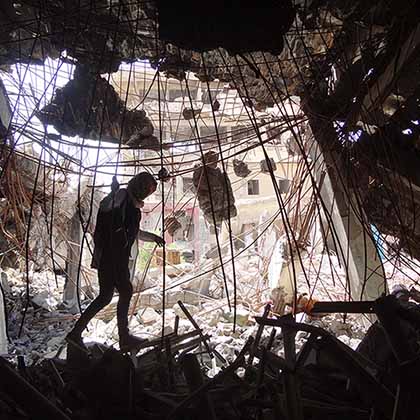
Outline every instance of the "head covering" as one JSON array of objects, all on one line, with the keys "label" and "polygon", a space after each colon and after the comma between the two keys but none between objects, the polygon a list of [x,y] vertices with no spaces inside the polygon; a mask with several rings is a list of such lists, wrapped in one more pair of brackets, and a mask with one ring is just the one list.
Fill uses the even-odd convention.
[{"label": "head covering", "polygon": [[203,155],[202,160],[205,165],[211,168],[215,168],[217,167],[219,154],[217,152],[213,151],[209,151]]},{"label": "head covering", "polygon": [[133,177],[128,183],[127,189],[136,199],[141,200],[145,199],[150,193],[151,187],[156,187],[157,183],[153,176],[147,172],[142,172]]}]

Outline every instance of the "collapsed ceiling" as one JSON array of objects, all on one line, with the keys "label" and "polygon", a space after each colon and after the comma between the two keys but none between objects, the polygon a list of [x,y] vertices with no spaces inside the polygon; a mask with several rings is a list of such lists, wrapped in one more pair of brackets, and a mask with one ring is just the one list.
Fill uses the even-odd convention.
[{"label": "collapsed ceiling", "polygon": [[[255,26],[248,25],[249,34],[257,33],[260,20],[272,16],[283,25],[276,38],[283,39],[276,48],[267,44],[266,52],[248,52],[259,45],[247,46],[250,39],[241,33],[224,46],[240,55],[229,54],[223,47],[202,51],[187,50],[167,41],[171,36],[183,46],[196,44],[187,40],[189,33],[178,33],[167,25],[168,10],[161,5],[163,39],[157,39],[159,4],[154,2],[109,2],[100,0],[92,2],[23,1],[17,5],[7,0],[1,8],[0,64],[4,70],[16,63],[42,64],[47,57],[60,57],[78,65],[73,78],[64,88],[57,90],[51,103],[37,112],[44,124],[52,124],[61,134],[86,136],[90,138],[158,149],[159,143],[153,133],[153,126],[142,110],[125,110],[124,103],[101,74],[116,72],[121,64],[145,59],[168,76],[181,80],[185,79],[186,72],[192,72],[202,81],[221,80],[238,90],[245,104],[259,110],[278,104],[286,98],[298,97],[318,143],[323,150],[329,166],[341,175],[344,184],[358,191],[363,208],[369,221],[377,226],[381,232],[399,237],[401,246],[413,256],[420,257],[420,224],[417,220],[420,187],[417,171],[419,160],[419,48],[418,5],[416,1],[388,2],[296,1],[288,12],[277,16],[279,6],[268,2],[264,15],[255,18]],[[239,10],[230,9],[224,18],[219,17],[217,3],[211,11],[217,18],[212,19],[208,30],[216,33],[226,31],[227,23]],[[190,6],[189,20],[200,20],[199,11]],[[269,19],[266,30],[274,37],[273,22]],[[349,141],[356,132],[357,141]],[[340,131],[331,127],[340,124]]]},{"label": "collapsed ceiling", "polygon": [[[234,315],[222,315],[237,325],[237,290],[251,302],[249,289],[276,270],[274,252],[281,254],[283,266],[292,262],[288,273],[296,281],[293,299],[286,302],[280,287],[273,288],[273,313],[283,314],[285,305],[337,312],[343,307],[354,309],[350,301],[334,310],[326,302],[314,302],[311,296],[297,298],[297,278],[301,287],[312,266],[299,277],[298,270],[309,241],[309,232],[317,212],[325,250],[331,236],[338,267],[355,238],[365,246],[354,264],[363,282],[358,289],[347,284],[351,264],[341,266],[346,300],[365,298],[365,283],[380,270],[366,264],[367,243],[374,233],[397,239],[394,248],[420,260],[420,142],[420,77],[420,8],[417,1],[364,1],[304,0],[265,1],[254,10],[252,2],[218,0],[204,8],[200,2],[127,1],[77,1],[24,0],[18,3],[4,1],[0,7],[0,68],[2,77],[17,71],[15,91],[0,85],[1,184],[1,254],[11,244],[29,265],[30,232],[43,214],[68,234],[71,246],[91,231],[100,197],[90,194],[96,175],[107,169],[97,155],[95,164],[87,165],[81,156],[54,145],[55,140],[68,147],[94,141],[93,150],[117,152],[119,167],[138,170],[137,162],[159,170],[159,179],[173,184],[184,175],[183,194],[194,188],[194,206],[176,209],[175,199],[167,199],[173,215],[166,217],[168,233],[203,240],[202,231],[190,233],[196,200],[216,239],[220,262],[210,258],[201,268],[203,272],[187,278],[188,287],[177,289],[183,280],[171,283],[168,295],[175,304],[182,294],[195,303],[198,294],[188,289],[193,283],[200,294],[209,274],[216,273],[211,281],[222,285],[220,295],[212,296],[214,303],[233,295]],[[300,326],[310,334],[305,357],[315,350],[317,356],[347,361],[346,372],[363,390],[363,410],[352,413],[358,418],[369,418],[373,406],[378,418],[395,418],[388,389],[370,377],[371,365],[360,367],[362,360],[321,328]],[[20,96],[24,79],[20,69],[46,68],[50,59],[73,68],[63,86],[55,86],[56,78],[44,77],[42,88],[29,84],[24,113],[12,96]],[[275,213],[264,220],[268,200],[252,199],[252,209],[244,210],[246,200],[235,189],[240,180],[246,179],[247,196],[258,195],[260,186],[251,179],[255,167],[273,181],[277,208]],[[400,310],[389,296],[372,304],[358,301],[360,312],[376,313],[386,327],[392,330],[392,317],[401,317],[410,325],[419,321],[410,311]],[[166,106],[160,79],[164,77],[166,89],[175,79],[184,100],[171,102],[178,111],[174,119],[188,121],[189,129],[166,135],[163,117],[174,112]],[[132,64],[149,64],[156,71],[150,84],[130,102]],[[148,301],[152,323],[163,331],[166,323],[155,310],[166,307],[156,296],[166,289],[146,293],[139,287],[134,307]],[[250,248],[260,240],[263,254],[269,247],[267,267],[254,267],[234,253],[234,244]],[[283,328],[286,357],[294,364],[295,349],[288,319],[267,319],[268,310],[256,323]],[[282,143],[296,160],[293,179],[276,179],[273,174],[282,157],[274,147]],[[242,367],[245,353],[251,358],[259,357],[277,370],[283,359],[268,352],[261,355],[249,339],[234,363]],[[194,326],[194,334],[171,335],[166,345],[182,348],[184,338],[207,344],[187,309],[180,304],[183,313]],[[69,246],[66,270],[79,278],[79,252]],[[222,222],[228,224],[231,254],[227,263],[221,256],[229,247],[218,243]],[[182,409],[163,392],[154,403],[163,412]],[[245,211],[251,213],[238,236],[233,237],[233,218]],[[274,220],[279,223],[284,249],[277,248],[280,235],[261,239]],[[320,375],[308,376],[308,395],[315,400]],[[215,115],[234,121],[234,129],[225,135]],[[130,67],[124,90],[115,81],[124,65]],[[195,154],[186,152],[180,156],[173,151],[185,144],[197,147]],[[364,341],[359,352],[374,360],[377,355]],[[176,254],[167,250],[168,270],[174,272]],[[280,365],[286,376],[286,388],[293,388],[289,366]],[[135,162],[120,160],[120,150],[133,152]],[[256,148],[262,153],[255,162],[243,157]],[[336,287],[333,274],[325,288],[327,296]],[[326,183],[334,193],[332,203],[325,199]],[[386,290],[386,284],[374,283],[376,296]],[[251,399],[242,394],[244,404],[257,404],[258,394]],[[197,121],[206,119],[211,123],[200,133]],[[228,179],[227,168],[231,165],[239,181]],[[71,190],[69,176],[76,176],[79,184]],[[264,375],[251,371],[258,387]],[[392,389],[401,385],[395,378],[387,378]],[[331,209],[336,206],[341,219],[340,227]],[[190,93],[200,84],[201,100]],[[240,286],[236,281],[237,271],[247,282]],[[81,178],[87,174],[92,185],[82,185]],[[34,115],[44,129],[29,123]],[[171,188],[161,183],[161,198]],[[370,331],[380,343],[382,331]],[[346,236],[347,243],[336,243],[339,236]],[[258,327],[256,341],[261,340],[262,328]],[[295,406],[294,419],[303,418]],[[134,154],[151,150],[154,156]],[[18,309],[25,316],[29,304]],[[274,332],[264,350],[273,345]],[[180,320],[172,312],[176,329]],[[34,144],[42,146],[39,153],[34,152]],[[145,103],[149,93],[155,103]],[[141,282],[151,281],[143,272]],[[310,183],[309,196],[302,193]],[[318,276],[311,289],[318,288]],[[145,378],[153,385],[155,377]],[[233,103],[228,113],[228,99]]]}]

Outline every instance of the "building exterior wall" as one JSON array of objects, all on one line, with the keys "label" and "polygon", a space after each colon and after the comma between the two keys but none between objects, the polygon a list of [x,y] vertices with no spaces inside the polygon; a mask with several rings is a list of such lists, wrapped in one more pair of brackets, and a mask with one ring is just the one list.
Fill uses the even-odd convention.
[{"label": "building exterior wall", "polygon": [[[215,243],[215,239],[201,213],[195,213],[198,205],[192,185],[193,170],[195,165],[200,164],[202,152],[222,148],[226,171],[231,182],[238,214],[231,222],[233,235],[240,236],[244,231],[244,226],[258,225],[261,215],[268,218],[278,210],[279,205],[270,174],[261,172],[261,163],[264,159],[264,153],[259,144],[260,140],[264,141],[267,154],[277,164],[274,173],[277,184],[281,180],[292,180],[296,172],[297,159],[290,155],[284,140],[290,137],[290,133],[283,133],[278,139],[275,145],[268,143],[268,125],[260,126],[258,135],[246,115],[242,101],[233,89],[221,82],[213,82],[209,83],[212,102],[217,99],[220,106],[218,111],[213,113],[206,83],[201,83],[191,75],[187,83],[159,76],[160,90],[154,70],[145,70],[143,78],[130,79],[130,88],[127,99],[128,107],[142,106],[154,124],[156,138],[162,136],[163,143],[173,143],[166,157],[169,172],[177,174],[172,180],[164,185],[164,189],[168,194],[165,217],[181,209],[191,216],[193,220],[196,237],[189,242],[189,246],[194,249],[196,258],[203,255],[208,247]],[[148,200],[144,209],[143,228],[158,231],[162,224],[158,222],[162,209],[160,204],[162,197],[161,186]],[[129,151],[129,160],[138,159],[140,164],[138,168],[127,168],[127,174],[132,174],[141,170],[142,164],[157,174],[160,167],[160,152],[149,150]],[[240,178],[234,174],[232,162],[234,158],[245,161],[251,171],[247,178]],[[113,79],[115,89],[121,93],[127,90],[127,75]],[[200,111],[191,119],[184,119],[183,110],[192,108]],[[243,153],[244,144],[256,146]],[[180,236],[175,235],[166,239],[169,244]],[[222,239],[227,240],[227,232],[222,232]],[[258,183],[258,190],[248,185]],[[200,140],[202,149],[197,145]],[[158,131],[162,126],[162,134]],[[219,169],[223,166],[219,161]],[[158,100],[159,96],[161,100],[160,106]]]}]

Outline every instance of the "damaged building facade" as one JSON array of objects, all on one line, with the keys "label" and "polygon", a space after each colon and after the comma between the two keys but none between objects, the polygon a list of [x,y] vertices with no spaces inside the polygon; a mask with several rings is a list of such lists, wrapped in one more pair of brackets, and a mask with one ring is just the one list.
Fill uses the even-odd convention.
[{"label": "damaged building facade", "polygon": [[[117,1],[44,2],[5,2],[0,8],[0,136],[0,419],[176,419],[405,420],[419,415],[415,397],[418,368],[420,319],[419,264],[420,257],[419,188],[419,7],[416,1],[341,1],[214,2],[207,9],[197,2]],[[133,291],[128,310],[129,330],[139,339],[136,346],[120,346],[121,293],[116,292],[90,322],[79,343],[67,339],[81,313],[99,296],[98,270],[91,266],[98,215],[137,174],[147,171],[158,184],[137,201],[141,214],[139,240],[134,241],[128,261],[128,271]]]}]

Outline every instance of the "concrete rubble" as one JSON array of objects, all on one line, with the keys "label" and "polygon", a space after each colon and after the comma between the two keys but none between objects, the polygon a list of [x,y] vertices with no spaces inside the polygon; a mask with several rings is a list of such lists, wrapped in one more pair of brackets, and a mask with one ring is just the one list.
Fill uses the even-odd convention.
[{"label": "concrete rubble", "polygon": [[[271,298],[269,290],[257,290],[255,284],[258,270],[257,263],[258,257],[248,257],[244,261],[236,263],[240,281],[237,288],[236,328],[233,333],[233,311],[229,309],[219,274],[213,274],[207,278],[208,287],[206,294],[200,293],[203,288],[198,279],[187,281],[193,276],[187,273],[182,277],[167,278],[165,326],[171,328],[177,316],[179,317],[179,331],[185,334],[194,329],[176,303],[181,300],[206,333],[213,337],[220,352],[228,358],[232,357],[235,349],[240,349],[257,328],[254,318]],[[12,355],[24,355],[28,363],[50,356],[66,345],[63,340],[77,316],[59,309],[59,303],[62,298],[61,292],[64,286],[64,278],[47,271],[30,273],[30,299],[25,321],[20,338],[18,334],[23,310],[26,304],[26,275],[16,270],[8,269],[5,296],[8,313],[8,328],[11,341],[8,352]],[[156,278],[147,288],[134,294],[130,311],[133,315],[130,319],[130,327],[134,333],[147,338],[156,338],[160,336],[162,324],[162,294],[161,279]],[[366,328],[363,322],[355,316],[349,316],[345,321],[341,315],[333,315],[308,321],[328,330],[352,347],[356,345],[356,341],[362,338]],[[100,312],[86,333],[86,339],[113,346],[117,341],[116,318],[116,304],[119,296],[115,296],[110,305]],[[325,260],[321,270],[323,286],[317,289],[316,296],[318,300],[341,300],[343,296],[340,287],[333,287],[328,271],[330,267]],[[81,295],[82,309],[88,305],[89,299]],[[303,276],[299,279],[302,291],[306,285]],[[230,279],[227,286],[232,295],[233,287]],[[231,279],[231,270],[227,267],[227,276]],[[301,346],[297,340],[297,347]]]},{"label": "concrete rubble", "polygon": [[[186,319],[173,317],[173,328],[166,330],[163,337],[148,341],[134,360],[97,340],[103,335],[98,333],[85,351],[70,347],[64,360],[61,353],[30,366],[22,357],[16,370],[4,359],[0,358],[0,369],[4,378],[27,389],[29,399],[22,398],[13,386],[5,393],[5,387],[0,385],[0,401],[9,418],[28,418],[27,412],[42,413],[49,418],[83,418],[87,419],[136,418],[176,419],[187,418],[196,419],[205,408],[210,410],[209,419],[274,418],[291,418],[295,409],[315,420],[326,419],[369,419],[373,411],[378,419],[390,419],[395,389],[398,385],[398,378],[389,377],[389,372],[379,365],[373,371],[369,361],[361,356],[359,349],[367,346],[366,338],[362,340],[344,335],[353,329],[350,322],[345,328],[337,315],[330,315],[329,321],[298,323],[288,316],[270,317],[270,305],[266,305],[262,315],[254,318],[255,327],[246,329],[238,327],[232,335],[229,319],[223,310],[218,313],[220,317],[216,327],[217,341],[213,342],[208,329],[198,327],[200,320],[199,311],[194,316],[184,304],[178,303]],[[394,310],[404,318],[409,312],[392,297],[378,299],[373,305],[387,333],[391,329],[381,312],[383,308]],[[377,380],[380,374],[389,378],[389,390],[383,388]],[[325,325],[339,329],[341,334],[337,339],[325,329]],[[412,326],[415,318],[405,318],[409,322]],[[411,401],[409,409],[416,409]],[[356,335],[362,331],[352,331]]]},{"label": "concrete rubble", "polygon": [[[77,316],[58,310],[64,284],[64,277],[55,275],[48,271],[30,273],[29,291],[30,295],[28,309],[21,336],[17,337],[23,310],[26,304],[26,275],[16,270],[9,269],[1,275],[8,280],[2,282],[8,313],[8,328],[11,339],[10,354],[23,355],[30,361],[34,361],[59,349],[60,345],[64,345],[64,338]],[[193,272],[167,279],[165,326],[169,327],[179,315],[179,332],[186,333],[192,330],[192,326],[177,305],[178,300],[182,301],[206,333],[217,339],[221,337],[220,350],[223,354],[225,338],[233,332],[233,311],[229,309],[219,272],[213,273],[204,279],[189,280],[193,276]],[[263,284],[262,278],[258,282],[258,257],[252,256],[237,261],[236,268],[240,280],[237,286],[236,328],[229,340],[228,348],[241,348],[256,328],[254,318],[271,298],[269,289],[258,289],[258,283]],[[131,327],[134,333],[151,337],[159,337],[161,331],[162,313],[162,283],[156,272],[154,281],[148,276],[143,288],[133,296],[130,312],[136,315],[131,317]],[[361,318],[351,314],[345,319],[339,315],[328,316],[309,321],[331,332],[341,340],[352,347],[356,346],[357,342],[351,340],[360,340],[366,330],[366,325]],[[314,264],[320,263],[319,278],[320,284],[314,296],[318,301],[343,300],[343,290],[339,283],[341,278],[335,279],[335,284],[331,277],[331,267],[337,264],[336,257],[330,256],[331,264],[325,255],[311,257]],[[119,296],[115,296],[111,304],[99,313],[92,326],[87,333],[86,338],[109,344],[116,344],[116,304]],[[404,273],[400,274],[389,280],[390,288],[404,281],[405,275],[410,275],[406,268]],[[226,267],[226,274],[228,278],[228,289],[233,295],[232,274],[232,267]],[[299,291],[303,292],[308,288],[303,273],[299,279]],[[90,302],[82,293],[81,297],[82,309]],[[391,275],[392,265],[385,264],[386,271]],[[114,337],[110,342],[107,336],[110,332]],[[231,355],[232,350],[226,350],[226,355]],[[203,286],[203,281],[207,283],[207,287]]]},{"label": "concrete rubble", "polygon": [[242,178],[246,178],[251,172],[251,171],[246,163],[237,159],[234,159],[233,162],[233,166],[235,175]]},{"label": "concrete rubble", "polygon": [[38,112],[38,116],[43,123],[52,125],[60,132],[69,136],[78,136],[96,139],[106,137],[108,141],[126,143],[133,147],[142,147],[154,150],[160,150],[159,140],[153,135],[154,129],[144,110],[126,110],[123,102],[115,90],[104,77],[96,80],[96,76],[91,74],[87,67],[77,66],[72,80],[63,89],[57,89],[52,102]]},{"label": "concrete rubble", "polygon": [[[26,295],[26,274],[10,269],[2,274],[8,317],[9,350],[0,367],[14,380],[26,382],[46,397],[61,414],[70,418],[107,418],[143,413],[146,419],[148,410],[154,411],[156,418],[194,418],[198,406],[193,401],[193,395],[207,395],[216,414],[212,418],[240,418],[238,412],[253,419],[261,409],[271,419],[275,410],[285,413],[289,412],[291,402],[273,406],[274,391],[279,399],[302,398],[304,411],[311,409],[305,401],[324,401],[313,415],[312,419],[337,418],[324,416],[323,410],[341,411],[347,406],[360,407],[339,418],[368,420],[369,406],[378,412],[378,419],[388,419],[388,408],[380,409],[378,403],[358,393],[356,385],[348,390],[342,380],[349,377],[357,384],[359,380],[352,372],[360,347],[365,353],[370,347],[365,341],[369,325],[362,314],[350,313],[297,314],[296,322],[288,315],[276,316],[270,313],[270,290],[257,287],[264,281],[259,273],[258,256],[249,254],[246,258],[238,259],[236,268],[239,279],[237,290],[236,325],[233,311],[229,308],[218,269],[208,278],[209,286],[206,294],[196,292],[201,283],[187,280],[193,276],[189,272],[180,277],[168,277],[164,337],[162,342],[162,290],[160,281],[133,296],[129,328],[133,333],[148,340],[149,346],[140,351],[135,365],[118,351],[118,336],[114,302],[90,323],[84,338],[89,350],[89,355],[68,348],[64,340],[77,316],[58,310],[64,278],[47,271],[29,273],[29,302]],[[312,273],[323,284],[315,292],[316,304],[334,304],[334,300],[343,302],[343,289],[339,283],[344,279],[344,272],[338,267],[337,256],[313,255],[311,262],[320,266]],[[11,391],[6,396],[0,386],[0,400],[11,418],[21,411],[25,413],[29,408]],[[293,352],[299,356],[299,393],[286,379],[290,373],[286,367],[293,359],[287,330],[295,333]],[[128,396],[124,391],[112,396],[112,404],[105,398],[108,381],[120,382],[126,389],[128,377],[131,389]],[[198,363],[202,384],[192,388],[189,384],[191,372],[188,363]],[[313,337],[318,334],[331,355],[333,362],[324,361],[323,352],[318,353]],[[401,282],[408,272],[396,276],[389,261],[384,267],[392,285]],[[236,409],[226,408],[229,399],[220,399],[219,393],[233,386],[237,395],[231,403]],[[227,265],[228,290],[232,291],[232,268]],[[302,274],[299,279],[299,291],[304,292],[307,284]],[[255,404],[254,392],[261,393],[263,404]],[[27,304],[26,320],[19,335],[23,311]],[[358,365],[363,375],[372,375],[368,368]],[[328,387],[337,387],[337,394],[329,394]],[[314,369],[322,369],[324,376],[314,375]],[[19,361],[17,370],[7,361]],[[319,387],[319,394],[313,395],[313,386]],[[268,384],[273,387],[271,392],[263,391]],[[338,277],[330,276],[333,265]],[[82,309],[90,301],[82,298]],[[385,306],[394,304],[386,301]]]},{"label": "concrete rubble", "polygon": [[197,195],[198,201],[200,208],[203,212],[205,218],[209,223],[218,225],[224,220],[229,220],[237,215],[237,210],[235,206],[235,200],[232,189],[230,180],[225,172],[218,168],[218,161],[219,157],[217,152],[209,151],[203,157],[203,165],[196,165],[193,174],[193,182]]}]

